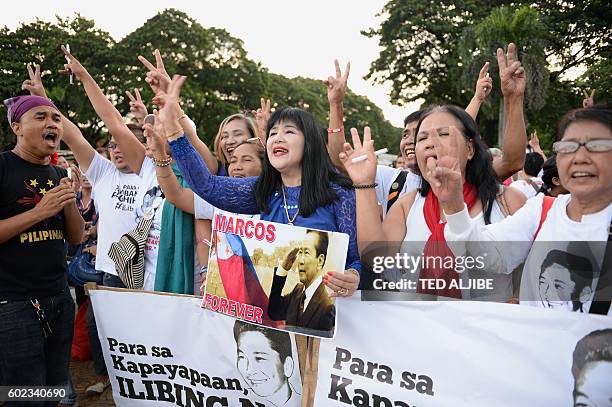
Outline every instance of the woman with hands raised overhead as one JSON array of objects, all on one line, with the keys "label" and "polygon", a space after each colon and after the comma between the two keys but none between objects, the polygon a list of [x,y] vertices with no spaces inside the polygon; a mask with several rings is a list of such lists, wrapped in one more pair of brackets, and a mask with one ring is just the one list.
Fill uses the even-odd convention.
[{"label": "woman with hands raised overhead", "polygon": [[360,265],[355,236],[354,192],[350,188],[350,180],[333,169],[322,138],[321,128],[311,114],[300,109],[286,108],[275,111],[268,123],[266,151],[260,176],[241,179],[213,176],[185,137],[178,121],[179,99],[180,89],[186,77],[175,75],[169,88],[165,105],[160,112],[173,155],[193,191],[217,208],[236,213],[261,215],[261,219],[281,223],[317,229],[347,233],[350,238],[346,265],[347,273],[336,271],[327,282],[336,286],[338,295],[351,295],[358,287]]}]

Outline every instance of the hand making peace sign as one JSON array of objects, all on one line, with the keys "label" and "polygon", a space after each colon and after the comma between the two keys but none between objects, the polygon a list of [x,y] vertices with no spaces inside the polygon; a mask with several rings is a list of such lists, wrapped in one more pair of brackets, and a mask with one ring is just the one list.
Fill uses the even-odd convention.
[{"label": "hand making peace sign", "polygon": [[328,92],[328,100],[330,104],[338,104],[342,103],[347,87],[347,83],[350,71],[350,62],[347,63],[344,74],[342,74],[340,68],[339,63],[337,59],[334,60],[335,68],[335,77],[330,76],[322,82],[326,85]]},{"label": "hand making peace sign", "polygon": [[139,61],[144,64],[149,71],[146,75],[145,81],[149,84],[156,96],[167,91],[171,81],[171,79],[165,68],[160,52],[157,48],[154,53],[157,67],[152,64],[143,56],[138,56]]},{"label": "hand making peace sign", "polygon": [[47,98],[45,90],[42,82],[41,75],[40,66],[36,63],[34,72],[30,63],[27,66],[29,77],[30,78],[22,83],[22,89],[29,91],[31,95]]},{"label": "hand making peace sign", "polygon": [[134,89],[136,97],[133,96],[131,92],[126,90],[126,94],[130,100],[129,105],[130,103],[130,110],[136,119],[141,123],[143,122],[144,118],[148,113],[145,105],[142,100],[141,95],[138,89]]},{"label": "hand making peace sign", "polygon": [[516,46],[513,42],[508,45],[507,60],[503,50],[500,48],[497,49],[497,57],[502,94],[506,97],[523,96],[525,91],[526,80],[525,71],[520,61],[518,61],[516,54]]},{"label": "hand making peace sign", "polygon": [[64,45],[61,45],[61,48],[68,62],[67,64],[64,64],[64,69],[59,71],[62,74],[68,75],[73,74],[76,79],[80,81],[89,74],[88,72],[76,58],[68,51]]}]

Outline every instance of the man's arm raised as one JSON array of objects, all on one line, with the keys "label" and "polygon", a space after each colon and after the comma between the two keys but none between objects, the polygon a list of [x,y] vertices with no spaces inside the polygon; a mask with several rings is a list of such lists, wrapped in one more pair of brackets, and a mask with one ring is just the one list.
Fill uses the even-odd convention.
[{"label": "man's arm raised", "polygon": [[145,155],[145,148],[126,125],[122,116],[104,94],[93,78],[74,56],[69,53],[63,45],[62,49],[66,57],[70,62],[66,64],[63,73],[72,73],[76,78],[82,82],[88,97],[99,117],[104,121],[105,125],[114,138],[116,143],[120,146],[124,157],[130,168],[134,173],[139,174]]}]

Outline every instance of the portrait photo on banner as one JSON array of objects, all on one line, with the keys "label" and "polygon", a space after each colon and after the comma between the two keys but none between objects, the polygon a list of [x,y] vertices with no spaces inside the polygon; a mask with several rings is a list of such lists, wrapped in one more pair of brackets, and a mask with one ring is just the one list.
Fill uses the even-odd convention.
[{"label": "portrait photo on banner", "polygon": [[585,313],[589,310],[596,290],[607,242],[589,242],[575,241],[573,242],[538,242],[533,246],[530,256],[524,266],[521,290],[521,300],[529,305]]},{"label": "portrait photo on banner", "polygon": [[338,272],[344,271],[349,239],[346,234],[318,230],[263,221],[248,217],[217,211],[214,216],[210,254],[202,307],[251,323],[317,337],[330,338],[334,336],[337,312],[335,299],[330,296],[331,292],[322,282],[324,274],[331,271]]}]

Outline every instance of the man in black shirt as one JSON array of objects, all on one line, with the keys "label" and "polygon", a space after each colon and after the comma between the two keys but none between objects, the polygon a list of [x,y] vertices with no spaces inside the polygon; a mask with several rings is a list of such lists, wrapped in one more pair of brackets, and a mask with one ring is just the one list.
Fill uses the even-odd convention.
[{"label": "man in black shirt", "polygon": [[84,223],[77,208],[72,183],[64,169],[49,164],[49,157],[57,149],[63,134],[63,117],[50,100],[36,96],[21,96],[4,102],[9,109],[8,117],[17,140],[14,150],[0,153],[0,386],[58,386],[66,383],[74,322],[74,303],[67,287],[65,241],[77,244],[83,235]]}]

